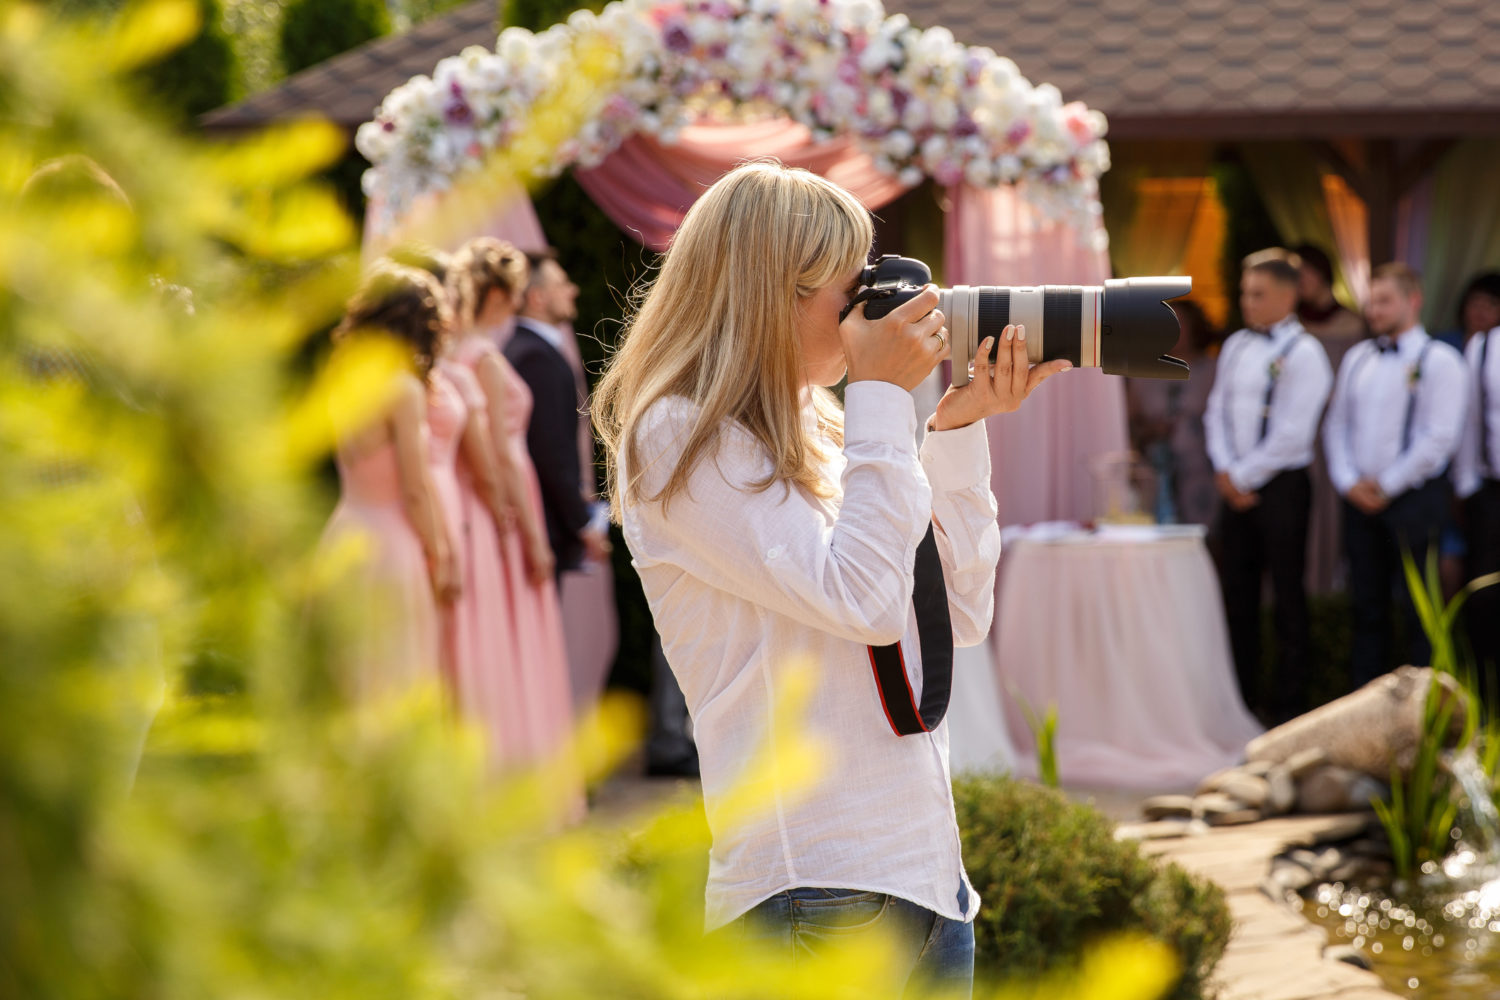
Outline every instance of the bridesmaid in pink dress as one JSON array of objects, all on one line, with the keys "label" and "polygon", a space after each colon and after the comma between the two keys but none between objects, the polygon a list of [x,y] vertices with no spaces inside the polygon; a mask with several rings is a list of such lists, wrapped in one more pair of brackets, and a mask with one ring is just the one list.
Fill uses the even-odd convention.
[{"label": "bridesmaid in pink dress", "polygon": [[442,346],[451,322],[443,289],[429,273],[383,264],[372,272],[350,302],[346,316],[333,334],[341,349],[367,332],[395,338],[411,349],[412,371],[396,378],[387,407],[375,418],[356,426],[346,423],[346,414],[334,413],[341,497],[325,532],[324,549],[330,553],[347,544],[361,546],[360,559],[338,595],[344,610],[361,616],[359,621],[349,621],[340,657],[351,696],[360,700],[399,692],[414,684],[438,676],[440,657],[439,605],[451,602],[461,586],[451,540],[431,468],[427,411],[433,359]]},{"label": "bridesmaid in pink dress", "polygon": [[[458,462],[458,482],[462,511],[460,547],[463,552],[465,593],[454,608],[458,651],[452,686],[460,713],[483,730],[492,768],[527,759],[530,738],[522,691],[521,662],[507,572],[503,560],[503,540],[515,522],[515,488],[503,470],[491,434],[488,401],[466,356],[451,351],[440,364],[442,374],[458,388],[468,411]],[[496,269],[499,262],[462,250],[447,261],[447,286],[457,328],[461,333],[473,326],[474,286],[500,280],[508,287],[525,278]]]},{"label": "bridesmaid in pink dress", "polygon": [[[540,488],[526,448],[526,430],[531,408],[530,391],[495,347],[494,331],[510,319],[526,282],[525,256],[508,244],[483,236],[470,242],[455,255],[449,284],[468,283],[459,294],[462,329],[451,356],[472,369],[485,395],[498,466],[516,515],[504,536],[504,562],[514,619],[518,687],[513,691],[526,723],[526,742],[519,759],[529,763],[558,763],[568,744],[573,722],[569,672],[553,570],[554,564],[542,517]],[[559,764],[562,799],[581,803],[581,778],[565,764]]]}]

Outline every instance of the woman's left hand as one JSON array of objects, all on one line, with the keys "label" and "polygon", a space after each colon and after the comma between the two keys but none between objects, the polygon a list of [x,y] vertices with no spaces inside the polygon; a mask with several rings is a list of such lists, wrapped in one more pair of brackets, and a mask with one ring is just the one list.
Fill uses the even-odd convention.
[{"label": "woman's left hand", "polygon": [[1029,367],[1024,326],[1007,325],[1001,336],[1000,347],[994,365],[988,360],[995,337],[986,338],[980,345],[973,360],[972,379],[963,387],[950,386],[938,404],[933,421],[933,430],[956,429],[995,414],[1013,412],[1037,386],[1053,375],[1071,368],[1071,363],[1065,360],[1056,360]]}]

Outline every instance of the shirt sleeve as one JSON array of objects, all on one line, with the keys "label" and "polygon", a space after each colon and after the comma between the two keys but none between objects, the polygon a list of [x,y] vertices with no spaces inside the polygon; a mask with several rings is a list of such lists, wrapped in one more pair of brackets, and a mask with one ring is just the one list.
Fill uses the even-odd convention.
[{"label": "shirt sleeve", "polygon": [[1230,480],[1242,492],[1257,491],[1280,471],[1297,467],[1306,458],[1316,438],[1319,422],[1333,383],[1333,375],[1326,353],[1316,339],[1308,335],[1299,335],[1300,341],[1288,354],[1274,391],[1272,411],[1268,418],[1265,437],[1229,468]]},{"label": "shirt sleeve", "polygon": [[1368,351],[1368,344],[1359,344],[1347,352],[1340,366],[1324,424],[1323,440],[1325,456],[1331,481],[1340,497],[1344,495],[1358,482],[1359,476],[1350,446],[1351,392],[1350,383],[1353,371]]},{"label": "shirt sleeve", "polygon": [[1438,342],[1428,350],[1423,372],[1412,404],[1414,408],[1412,436],[1409,447],[1377,477],[1380,488],[1387,496],[1394,497],[1441,474],[1453,458],[1458,446],[1467,409],[1467,389],[1462,358],[1453,348]]},{"label": "shirt sleeve", "polygon": [[1235,334],[1225,343],[1215,370],[1215,377],[1208,395],[1203,416],[1205,443],[1209,458],[1215,472],[1225,471],[1232,463],[1232,452],[1226,433],[1225,411],[1227,406],[1228,382],[1233,376],[1232,367],[1225,363],[1234,357],[1241,340]]},{"label": "shirt sleeve", "polygon": [[822,503],[795,486],[778,484],[759,490],[754,487],[771,473],[771,460],[759,442],[737,425],[722,429],[717,452],[705,454],[695,465],[684,490],[665,502],[647,499],[659,491],[675,467],[698,414],[695,406],[682,399],[655,405],[636,432],[640,450],[642,499],[628,505],[624,516],[627,541],[638,564],[671,563],[705,583],[812,628],[863,644],[884,645],[898,641],[905,632],[912,594],[915,551],[932,518],[932,493],[917,458],[915,410],[911,395],[896,385],[874,381],[853,383],[846,389],[843,496],[831,524]]},{"label": "shirt sleeve", "polygon": [[935,537],[943,566],[955,645],[974,646],[986,639],[994,616],[994,587],[1001,546],[997,506],[991,487],[991,467],[986,422],[978,421],[966,427],[926,433],[919,454],[932,491],[932,511],[936,524]]},{"label": "shirt sleeve", "polygon": [[1480,446],[1480,422],[1486,418],[1479,405],[1478,389],[1479,381],[1485,375],[1479,368],[1479,348],[1484,335],[1472,337],[1466,349],[1467,411],[1458,451],[1455,456],[1452,472],[1452,478],[1456,495],[1460,498],[1466,498],[1477,492],[1480,486],[1480,469],[1481,465]]}]

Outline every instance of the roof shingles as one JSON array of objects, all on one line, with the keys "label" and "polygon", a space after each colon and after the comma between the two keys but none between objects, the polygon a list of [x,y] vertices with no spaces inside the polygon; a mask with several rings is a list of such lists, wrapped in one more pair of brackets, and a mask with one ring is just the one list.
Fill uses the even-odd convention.
[{"label": "roof shingles", "polygon": [[[1444,130],[1500,132],[1500,61],[1494,58],[1493,38],[1500,25],[1498,0],[1008,0],[887,0],[889,10],[906,12],[918,26],[945,25],[966,44],[987,46],[1014,61],[1028,80],[1055,84],[1067,100],[1080,100],[1109,114],[1112,136],[1316,137],[1340,135],[1442,134]],[[369,118],[385,95],[412,75],[430,72],[439,60],[475,43],[492,48],[497,35],[495,0],[476,0],[397,36],[382,38],[294,76],[279,87],[204,116],[209,128],[251,127],[279,117],[317,113],[351,129]]]}]

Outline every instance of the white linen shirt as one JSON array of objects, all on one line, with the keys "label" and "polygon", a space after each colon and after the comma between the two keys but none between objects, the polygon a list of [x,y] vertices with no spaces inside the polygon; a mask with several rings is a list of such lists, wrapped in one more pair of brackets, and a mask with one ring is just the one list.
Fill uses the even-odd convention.
[{"label": "white linen shirt", "polygon": [[[1256,492],[1281,471],[1305,468],[1312,463],[1319,421],[1333,383],[1333,373],[1324,348],[1292,315],[1273,325],[1268,336],[1245,328],[1228,337],[1221,352],[1203,416],[1206,447],[1215,472],[1227,472],[1235,487],[1243,492]],[[1269,414],[1265,414],[1265,397],[1272,379],[1271,368],[1280,356],[1279,369]],[[1260,436],[1264,416],[1265,435]]]},{"label": "white linen shirt", "polygon": [[[1467,415],[1459,451],[1454,461],[1453,478],[1457,495],[1465,499],[1478,491],[1484,478],[1500,478],[1500,402],[1500,329],[1495,328],[1471,337],[1465,347],[1469,385]],[[1481,455],[1480,420],[1486,422],[1488,455]],[[1480,409],[1480,379],[1484,381],[1484,413]],[[1489,344],[1488,350],[1481,352],[1486,340]]]},{"label": "white linen shirt", "polygon": [[[1452,346],[1433,340],[1419,324],[1403,332],[1395,341],[1395,351],[1382,352],[1377,341],[1368,339],[1352,347],[1343,358],[1324,429],[1324,447],[1331,481],[1339,494],[1344,496],[1360,479],[1373,478],[1387,497],[1394,498],[1441,474],[1456,454],[1462,432],[1468,392],[1462,357]],[[1409,444],[1403,445],[1409,412],[1411,430]]]},{"label": "white linen shirt", "polygon": [[[824,502],[795,487],[752,490],[772,468],[765,450],[738,424],[723,429],[718,454],[704,457],[669,505],[644,500],[625,506],[622,527],[671,667],[685,695],[694,726],[712,844],[706,894],[706,929],[722,926],[777,892],[800,886],[855,889],[896,895],[955,920],[972,920],[980,903],[963,869],[949,773],[947,721],[926,733],[897,737],[885,716],[867,647],[900,641],[914,693],[920,699],[920,650],[911,598],[915,550],[932,521],[944,572],[956,645],[976,645],[988,634],[1000,542],[984,424],[927,434],[918,456],[913,398],[894,384],[862,380],[846,388],[844,451],[831,448],[822,473],[836,496]],[[755,808],[734,807],[731,795],[787,720],[772,712],[799,663],[813,671],[810,698],[792,723],[825,746],[824,770],[812,775],[771,772],[757,788]],[[645,497],[657,492],[675,465],[698,411],[691,401],[673,396],[650,406],[637,427]],[[816,427],[810,405],[803,413],[804,426]]]}]

